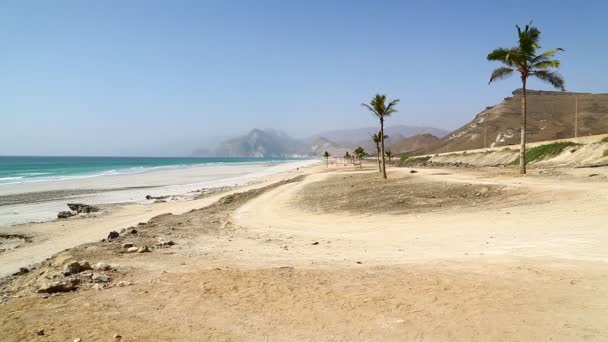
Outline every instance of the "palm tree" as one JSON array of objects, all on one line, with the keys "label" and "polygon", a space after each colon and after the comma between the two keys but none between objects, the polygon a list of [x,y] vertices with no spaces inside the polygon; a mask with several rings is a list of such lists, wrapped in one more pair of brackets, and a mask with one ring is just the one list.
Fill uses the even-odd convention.
[{"label": "palm tree", "polygon": [[345,163],[344,165],[345,167],[350,160],[350,156],[351,157],[349,152],[347,151],[344,156]]},{"label": "palm tree", "polygon": [[494,70],[490,78],[489,83],[507,78],[518,71],[522,82],[522,103],[521,134],[521,141],[519,161],[521,174],[526,174],[526,163],[525,159],[526,143],[527,99],[527,78],[534,77],[548,83],[558,89],[565,90],[565,83],[562,77],[555,69],[559,68],[560,64],[559,60],[551,59],[558,51],[565,51],[560,48],[552,49],[537,55],[537,50],[539,49],[540,31],[529,23],[523,30],[518,26],[516,26],[518,33],[518,46],[510,48],[498,48],[489,53],[487,57],[488,61],[498,61],[505,65]]},{"label": "palm tree", "polygon": [[[377,152],[377,160],[380,174],[381,172],[382,174],[382,168],[380,154],[381,156],[381,150],[380,143],[381,145],[381,140],[380,136],[381,136],[380,132],[379,132],[371,135],[371,137],[376,146]],[[389,137],[386,135],[384,135],[384,139],[386,139]]]},{"label": "palm tree", "polygon": [[354,152],[358,159],[359,159],[360,163],[360,168],[362,168],[362,160],[367,154],[365,150],[360,146],[354,151]]},{"label": "palm tree", "polygon": [[392,164],[392,157],[393,155],[391,150],[390,149],[386,151],[385,154],[389,161],[389,164]]},{"label": "palm tree", "polygon": [[325,151],[323,156],[326,158],[327,166],[328,168],[329,166],[329,161],[330,153],[327,151]]},{"label": "palm tree", "polygon": [[386,95],[376,94],[374,98],[371,100],[369,105],[364,103],[362,105],[372,112],[380,121],[380,138],[382,167],[382,174],[384,179],[388,178],[386,175],[384,149],[384,120],[391,115],[397,111],[396,106],[400,100],[396,99],[386,104],[387,100]]}]

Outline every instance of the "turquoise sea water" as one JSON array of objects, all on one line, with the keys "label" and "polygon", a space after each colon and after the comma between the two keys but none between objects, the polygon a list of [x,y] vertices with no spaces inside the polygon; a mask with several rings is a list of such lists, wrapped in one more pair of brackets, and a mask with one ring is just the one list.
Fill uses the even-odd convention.
[{"label": "turquoise sea water", "polygon": [[0,184],[12,184],[25,182],[59,180],[68,178],[91,177],[103,175],[125,174],[143,172],[160,168],[183,167],[197,165],[251,163],[266,163],[271,164],[287,162],[294,159],[278,158],[198,158],[192,157],[188,158],[176,157],[45,157],[23,156],[0,156]]}]

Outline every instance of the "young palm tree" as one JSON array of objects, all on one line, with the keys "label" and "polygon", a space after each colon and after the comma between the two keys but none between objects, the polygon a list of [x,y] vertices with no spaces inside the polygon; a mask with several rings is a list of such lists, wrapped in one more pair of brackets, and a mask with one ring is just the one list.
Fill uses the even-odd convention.
[{"label": "young palm tree", "polygon": [[344,164],[345,162],[344,166],[346,166],[350,160],[350,156],[351,157],[349,152],[347,151],[344,156]]},{"label": "young palm tree", "polygon": [[367,154],[365,150],[360,146],[354,151],[354,152],[357,157],[359,160],[360,168],[362,168],[362,160]]},{"label": "young palm tree", "polygon": [[518,46],[510,48],[498,48],[489,53],[487,57],[488,61],[498,61],[505,65],[494,70],[490,78],[489,83],[507,78],[518,71],[522,84],[522,106],[520,160],[520,174],[526,174],[526,162],[525,158],[526,144],[527,106],[527,81],[529,77],[534,77],[548,83],[558,89],[565,90],[565,83],[562,77],[556,70],[560,65],[560,61],[551,58],[558,52],[564,50],[560,48],[552,49],[537,55],[537,50],[539,49],[540,31],[529,23],[523,30],[518,26],[516,26],[518,33]]},{"label": "young palm tree", "polygon": [[327,151],[325,151],[323,156],[326,158],[327,166],[328,168],[329,166],[329,161],[330,153]]},{"label": "young palm tree", "polygon": [[[381,172],[382,174],[382,168],[380,154],[381,156],[381,145],[380,147],[381,141],[381,136],[380,132],[371,135],[371,137],[376,146],[377,152],[377,160],[380,174]],[[387,135],[383,135],[384,139],[387,139],[388,137]]]},{"label": "young palm tree", "polygon": [[380,121],[380,138],[382,167],[382,172],[383,178],[387,179],[385,166],[384,145],[384,122],[386,118],[390,116],[397,111],[396,106],[400,100],[396,99],[386,104],[387,100],[386,95],[376,94],[371,100],[369,105],[364,103],[362,105],[372,112]]},{"label": "young palm tree", "polygon": [[386,151],[385,154],[389,161],[389,164],[392,164],[392,157],[393,155],[391,150],[390,149]]}]

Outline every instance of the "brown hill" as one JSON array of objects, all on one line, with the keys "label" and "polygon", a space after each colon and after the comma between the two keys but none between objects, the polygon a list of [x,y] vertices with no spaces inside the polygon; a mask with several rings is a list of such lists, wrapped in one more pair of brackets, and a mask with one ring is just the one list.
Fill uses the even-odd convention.
[{"label": "brown hill", "polygon": [[430,152],[430,147],[440,142],[440,138],[428,133],[424,133],[401,139],[388,147],[395,155],[406,156],[418,155],[422,154],[426,154]]},{"label": "brown hill", "polygon": [[[527,133],[529,142],[569,138],[575,136],[575,117],[577,117],[577,136],[583,136],[608,133],[608,94],[600,94],[528,90],[528,120]],[[432,153],[437,153],[518,144],[520,139],[519,131],[521,116],[521,89],[512,92],[514,96],[505,98],[501,103],[495,106],[488,107],[477,115],[471,122],[452,132],[433,145],[430,149]]]}]

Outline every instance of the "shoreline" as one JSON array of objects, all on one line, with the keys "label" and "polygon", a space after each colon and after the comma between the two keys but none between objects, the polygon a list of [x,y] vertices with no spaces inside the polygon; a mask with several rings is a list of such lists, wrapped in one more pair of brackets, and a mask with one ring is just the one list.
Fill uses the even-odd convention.
[{"label": "shoreline", "polygon": [[159,203],[148,202],[144,203],[117,204],[110,210],[98,216],[93,215],[89,216],[75,217],[64,220],[56,219],[44,222],[33,222],[8,226],[0,226],[0,235],[22,235],[30,239],[28,243],[14,249],[0,253],[0,277],[14,273],[21,267],[36,263],[62,250],[85,243],[98,241],[105,237],[110,231],[115,231],[149,221],[153,217],[169,213],[178,215],[210,205],[223,196],[242,191],[258,188],[309,172],[318,166],[312,164],[308,166],[296,166],[287,170],[262,177],[248,183],[198,199],[189,199]]},{"label": "shoreline", "polygon": [[0,227],[39,222],[46,222],[56,219],[57,213],[66,209],[65,203],[74,202],[96,205],[135,203],[150,203],[145,196],[172,196],[190,199],[207,191],[219,188],[241,186],[290,169],[318,163],[318,160],[296,160],[278,163],[267,162],[231,163],[220,165],[199,165],[176,168],[165,168],[122,175],[108,175],[57,181],[25,183],[9,185],[0,185]]}]

